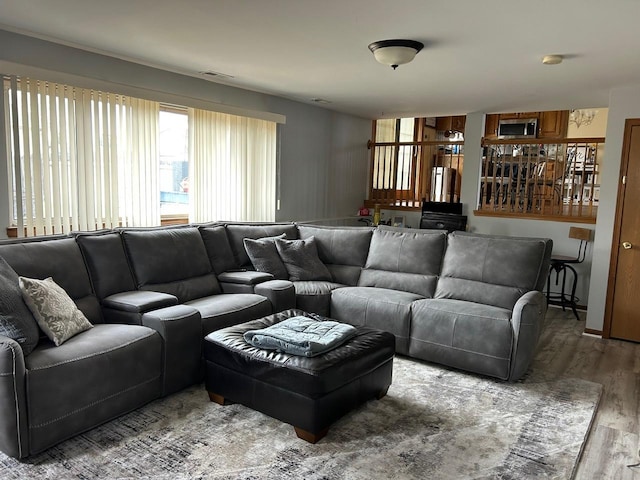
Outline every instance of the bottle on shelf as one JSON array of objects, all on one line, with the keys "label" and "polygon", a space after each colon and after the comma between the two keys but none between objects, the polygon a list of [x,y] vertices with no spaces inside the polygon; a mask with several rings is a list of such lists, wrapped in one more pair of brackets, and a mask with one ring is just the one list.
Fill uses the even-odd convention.
[{"label": "bottle on shelf", "polygon": [[374,211],[372,225],[376,226],[380,223],[381,217],[380,208],[380,204],[375,204],[374,207]]}]

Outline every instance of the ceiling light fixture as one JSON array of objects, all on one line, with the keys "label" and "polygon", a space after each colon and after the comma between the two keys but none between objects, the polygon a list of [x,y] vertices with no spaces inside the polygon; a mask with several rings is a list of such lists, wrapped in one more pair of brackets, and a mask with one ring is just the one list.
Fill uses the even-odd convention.
[{"label": "ceiling light fixture", "polygon": [[411,62],[419,51],[424,47],[423,43],[417,41],[411,40],[393,39],[373,42],[368,46],[377,61],[382,64],[391,66],[394,70],[400,65]]},{"label": "ceiling light fixture", "polygon": [[593,121],[598,110],[585,110],[577,109],[570,111],[569,119],[569,123],[574,123],[576,126],[576,128],[580,128],[581,125],[590,125]]},{"label": "ceiling light fixture", "polygon": [[547,55],[543,57],[542,62],[543,64],[548,65],[554,65],[562,63],[563,59],[563,56],[559,55]]}]

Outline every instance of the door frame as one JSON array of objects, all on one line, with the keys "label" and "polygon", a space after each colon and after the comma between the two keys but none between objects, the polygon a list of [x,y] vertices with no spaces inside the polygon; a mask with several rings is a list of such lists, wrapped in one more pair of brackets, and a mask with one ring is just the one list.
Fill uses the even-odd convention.
[{"label": "door frame", "polygon": [[619,255],[619,247],[621,239],[621,235],[623,207],[626,189],[626,184],[622,183],[622,179],[627,173],[629,165],[629,154],[631,139],[632,127],[640,127],[640,119],[635,119],[626,119],[625,123],[620,170],[618,178],[618,190],[616,200],[616,204],[610,262],[606,297],[605,304],[604,321],[602,335],[603,338],[610,338],[612,324],[613,308],[613,304],[615,289],[615,282],[617,274],[617,267]]}]

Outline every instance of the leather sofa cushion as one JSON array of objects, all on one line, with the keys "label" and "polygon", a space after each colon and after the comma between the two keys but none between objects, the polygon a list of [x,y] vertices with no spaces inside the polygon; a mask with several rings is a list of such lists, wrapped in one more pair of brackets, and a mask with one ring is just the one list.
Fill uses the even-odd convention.
[{"label": "leather sofa cushion", "polygon": [[152,290],[175,295],[181,303],[200,297],[219,293],[221,289],[212,268],[201,236],[197,228],[189,227],[183,228],[156,230],[123,230],[122,234],[139,289]]},{"label": "leather sofa cushion", "polygon": [[110,324],[97,326],[73,337],[57,348],[51,343],[41,345],[24,360],[27,371],[28,413],[30,429],[30,449],[32,453],[42,450],[79,432],[93,427],[160,396],[162,342],[160,336],[152,329],[140,326]]},{"label": "leather sofa cushion", "polygon": [[410,356],[504,379],[508,378],[512,346],[514,341],[510,310],[494,306],[458,300],[440,299],[417,300],[412,306],[411,338],[409,352]]},{"label": "leather sofa cushion", "polygon": [[296,301],[296,307],[304,311],[315,313],[325,316],[330,316],[330,308],[331,292],[338,288],[344,287],[345,285],[338,283],[327,281],[300,281],[293,283],[295,289]]},{"label": "leather sofa cushion", "polygon": [[135,284],[126,256],[121,236],[118,232],[99,234],[80,234],[75,237],[84,257],[95,292],[100,300],[119,292],[135,290]]},{"label": "leather sofa cushion", "polygon": [[396,230],[380,227],[373,234],[370,248],[366,263],[358,282],[358,286],[384,288],[410,292],[425,297],[433,297],[438,275],[440,271],[446,240],[446,233],[439,231],[420,231],[410,232],[406,230]]},{"label": "leather sofa cushion", "polygon": [[273,237],[278,236],[284,233],[287,239],[292,240],[298,238],[298,231],[295,225],[290,223],[284,223],[280,224],[226,224],[226,230],[237,267],[242,267],[251,266],[251,262],[246,252],[243,241],[244,238],[257,239],[267,237]]},{"label": "leather sofa cushion", "polygon": [[239,268],[236,262],[227,234],[224,224],[215,226],[200,227],[199,231],[203,240],[211,265],[216,274],[220,274],[227,271]]},{"label": "leather sofa cushion", "polygon": [[393,333],[396,338],[396,351],[401,354],[408,354],[411,317],[411,306],[413,302],[425,298],[417,294],[401,291],[369,287],[346,287],[332,291],[330,307],[332,318],[355,325],[364,325]]},{"label": "leather sofa cushion", "polygon": [[366,261],[373,229],[366,227],[332,227],[308,225],[298,225],[299,234],[301,239],[305,239],[310,237],[314,237],[317,245],[319,257],[325,264],[347,265],[354,266],[363,267]]},{"label": "leather sofa cushion", "polygon": [[271,303],[266,297],[256,294],[252,294],[232,293],[234,294],[220,294],[212,296],[195,299],[184,303],[198,310],[202,318],[202,333],[204,337],[211,332],[216,330],[265,316],[273,313],[273,308]]},{"label": "leather sofa cushion", "polygon": [[0,254],[15,271],[18,275],[30,278],[44,279],[51,276],[55,282],[66,291],[82,312],[92,324],[102,323],[103,321],[99,303],[92,289],[87,270],[79,247],[74,239],[68,237],[62,238],[38,237],[31,240],[19,240],[14,243],[0,244]]},{"label": "leather sofa cushion", "polygon": [[542,288],[546,279],[548,266],[548,258],[551,249],[548,241],[543,239],[492,236],[454,232],[449,235],[447,248],[444,259],[441,276],[436,287],[435,298],[445,298],[463,300],[497,306],[511,310],[519,298],[528,291]]}]

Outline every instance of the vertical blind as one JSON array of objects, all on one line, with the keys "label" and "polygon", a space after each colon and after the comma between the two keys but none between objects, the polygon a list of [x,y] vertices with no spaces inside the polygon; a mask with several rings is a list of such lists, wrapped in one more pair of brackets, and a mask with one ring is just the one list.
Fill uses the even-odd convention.
[{"label": "vertical blind", "polygon": [[13,212],[19,236],[64,233],[74,230],[91,230],[120,226],[143,226],[159,224],[157,168],[158,121],[159,103],[21,77],[10,76],[4,83],[5,113],[8,133],[10,187],[13,195]]},{"label": "vertical blind", "polygon": [[251,221],[275,221],[276,185],[276,123],[268,121],[196,109],[189,109],[190,195],[190,221],[199,222],[214,220]]},{"label": "vertical blind", "polygon": [[[126,226],[160,226],[159,135],[159,103],[120,95],[10,75],[4,82],[4,100],[12,213],[19,236],[27,236]],[[275,220],[276,190],[276,122],[190,108],[189,113],[189,197],[191,222],[205,222],[214,220],[271,221]]]}]

